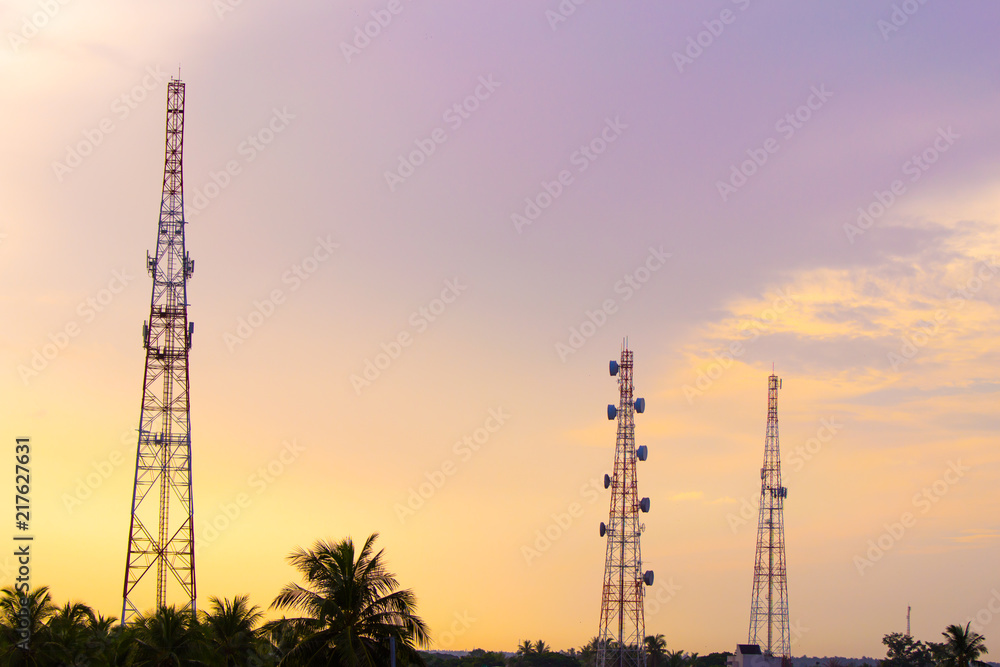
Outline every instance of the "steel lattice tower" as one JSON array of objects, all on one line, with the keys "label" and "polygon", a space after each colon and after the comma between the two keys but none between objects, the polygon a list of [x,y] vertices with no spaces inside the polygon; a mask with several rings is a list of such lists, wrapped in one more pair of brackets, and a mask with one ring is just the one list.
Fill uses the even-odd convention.
[{"label": "steel lattice tower", "polygon": [[759,518],[749,632],[749,643],[759,645],[765,655],[790,658],[790,640],[783,516],[783,505],[788,491],[781,484],[780,455],[778,429],[777,396],[781,381],[773,374],[769,376],[768,393],[768,415],[763,466],[761,470],[761,492],[759,506]]},{"label": "steel lattice tower", "polygon": [[187,284],[195,266],[185,250],[182,162],[185,83],[171,78],[167,88],[166,145],[163,187],[155,256],[147,256],[147,268],[153,279],[149,321],[143,325],[143,344],[146,351],[130,529],[124,585],[122,623],[130,621],[152,607],[151,580],[155,577],[155,608],[167,605],[168,591],[183,609],[194,611],[196,600],[191,462],[189,374],[189,357],[194,325],[188,321]]},{"label": "steel lattice tower", "polygon": [[653,571],[642,572],[640,536],[645,527],[639,521],[639,512],[649,512],[649,498],[638,499],[636,460],[647,460],[646,446],[635,447],[634,414],[644,412],[645,402],[642,398],[633,400],[633,354],[625,343],[620,362],[610,361],[610,374],[618,377],[620,397],[618,406],[608,405],[608,420],[617,418],[617,435],[613,476],[604,475],[604,488],[611,488],[609,523],[600,525],[600,534],[607,537],[607,542],[597,660],[597,667],[645,667],[644,622],[644,584],[652,585]]}]

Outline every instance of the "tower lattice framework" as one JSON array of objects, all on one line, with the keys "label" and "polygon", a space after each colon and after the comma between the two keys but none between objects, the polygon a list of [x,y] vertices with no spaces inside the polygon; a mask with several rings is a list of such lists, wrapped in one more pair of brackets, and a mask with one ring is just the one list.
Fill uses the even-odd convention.
[{"label": "tower lattice framework", "polygon": [[608,420],[617,418],[617,435],[613,475],[605,475],[604,486],[611,489],[609,522],[600,526],[600,534],[607,539],[597,661],[598,667],[645,667],[644,585],[652,585],[653,571],[641,572],[642,563],[640,537],[644,527],[639,520],[639,512],[649,512],[649,498],[639,499],[637,489],[636,460],[647,460],[646,446],[635,448],[634,415],[645,410],[645,399],[633,399],[633,354],[625,344],[622,349],[620,362],[610,361],[610,374],[618,377],[620,396],[618,406],[608,405]]},{"label": "tower lattice framework", "polygon": [[768,415],[763,466],[761,470],[761,489],[757,540],[749,633],[749,643],[759,645],[765,655],[790,658],[790,639],[783,513],[784,502],[788,491],[781,483],[777,398],[781,382],[773,373],[768,380]]},{"label": "tower lattice framework", "polygon": [[127,623],[148,610],[166,605],[169,599],[180,608],[195,611],[194,507],[192,491],[189,359],[194,324],[188,322],[187,283],[194,265],[185,248],[182,164],[185,84],[172,78],[167,87],[166,142],[164,178],[155,256],[147,256],[147,268],[153,279],[149,319],[143,326],[143,343],[146,354],[130,527],[124,585],[122,622]]}]

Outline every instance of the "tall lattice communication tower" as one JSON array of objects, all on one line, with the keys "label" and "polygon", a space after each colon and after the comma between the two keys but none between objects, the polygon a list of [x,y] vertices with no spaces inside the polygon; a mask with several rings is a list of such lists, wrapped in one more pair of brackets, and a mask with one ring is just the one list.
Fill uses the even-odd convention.
[{"label": "tall lattice communication tower", "polygon": [[790,639],[783,514],[783,506],[788,490],[781,485],[780,457],[778,427],[777,397],[781,382],[772,372],[768,380],[768,415],[763,466],[761,470],[761,491],[759,507],[759,518],[749,632],[749,643],[759,645],[765,655],[790,658]]},{"label": "tall lattice communication tower", "polygon": [[642,564],[640,538],[644,527],[639,521],[639,512],[649,512],[650,498],[639,499],[637,489],[636,460],[645,461],[647,457],[647,446],[635,447],[634,414],[645,412],[644,398],[633,399],[633,353],[623,344],[620,363],[612,360],[610,364],[610,375],[618,377],[620,396],[618,406],[608,405],[608,420],[617,419],[617,435],[613,476],[604,476],[604,486],[611,489],[609,524],[600,523],[600,533],[607,541],[597,661],[597,667],[645,667],[644,585],[653,585],[653,571],[640,572]]},{"label": "tall lattice communication tower", "polygon": [[[187,283],[195,267],[185,248],[182,164],[185,84],[172,78],[167,88],[166,141],[164,178],[155,256],[147,256],[147,268],[153,279],[149,319],[143,326],[143,345],[146,351],[130,529],[124,585],[122,623],[127,623],[151,608],[167,605],[168,593],[180,608],[195,611],[196,590],[195,579],[189,378],[189,357],[194,325],[188,321]],[[155,589],[155,601],[148,590]]]}]

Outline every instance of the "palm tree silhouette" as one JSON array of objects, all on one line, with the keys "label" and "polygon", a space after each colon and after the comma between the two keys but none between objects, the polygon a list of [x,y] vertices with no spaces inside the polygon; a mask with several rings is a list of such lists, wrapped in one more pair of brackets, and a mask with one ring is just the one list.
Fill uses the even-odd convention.
[{"label": "palm tree silhouette", "polygon": [[596,658],[598,650],[601,645],[601,641],[599,636],[594,636],[591,640],[580,649],[579,656],[585,667],[592,667],[596,662]]},{"label": "palm tree silhouette", "polygon": [[665,664],[669,667],[685,667],[687,661],[683,650],[678,650],[676,651],[670,651],[666,652],[666,660]]},{"label": "palm tree silhouette", "polygon": [[140,619],[133,624],[131,629],[133,642],[130,664],[145,667],[195,667],[206,664],[204,660],[204,633],[195,616],[188,610],[179,610],[172,606],[159,608],[155,614]]},{"label": "palm tree silhouette", "polygon": [[[44,664],[41,648],[46,640],[47,630],[45,623],[57,610],[49,595],[48,587],[43,586],[22,595],[11,585],[0,590],[0,644],[4,647],[0,660],[4,665],[17,666],[31,666]],[[27,641],[22,633],[27,629]]]},{"label": "palm tree silhouette", "polygon": [[128,657],[132,631],[124,626],[117,623],[118,619],[114,616],[106,617],[98,613],[89,620],[89,633],[87,641],[88,652],[92,657],[91,664],[103,667],[114,667],[120,665],[125,665]]},{"label": "palm tree silhouette", "polygon": [[88,643],[91,633],[91,626],[95,619],[94,611],[87,604],[67,602],[49,617],[42,645],[42,651],[46,657],[60,665],[75,666],[89,666],[92,658],[88,653]]},{"label": "palm tree silhouette", "polygon": [[940,646],[939,650],[942,658],[939,664],[943,667],[984,667],[985,663],[979,660],[980,656],[984,655],[988,652],[985,643],[985,638],[978,633],[970,630],[971,621],[964,627],[954,624],[948,626],[943,634],[946,640]]},{"label": "palm tree silhouette", "polygon": [[644,640],[648,665],[651,667],[660,667],[663,663],[666,653],[667,644],[663,634],[657,634],[654,636],[647,636]]},{"label": "palm tree silhouette", "polygon": [[232,601],[215,597],[209,598],[210,611],[201,611],[202,625],[205,632],[207,646],[222,667],[242,667],[257,658],[264,647],[262,641],[257,638],[256,631],[263,618],[263,614],[258,606],[249,604],[249,597],[245,595],[235,597]]},{"label": "palm tree silhouette", "polygon": [[379,534],[375,533],[367,538],[359,553],[350,537],[335,543],[319,541],[309,550],[297,549],[287,558],[305,579],[305,586],[293,583],[285,586],[270,606],[275,609],[300,611],[304,616],[278,620],[267,626],[270,631],[283,628],[301,631],[304,637],[281,662],[296,661],[302,664],[338,664],[367,667],[389,665],[389,637],[395,637],[398,656],[402,664],[424,664],[415,647],[429,645],[429,633],[424,621],[415,614],[416,598],[411,590],[399,590],[395,576],[386,569],[382,551],[374,552],[374,543]]}]

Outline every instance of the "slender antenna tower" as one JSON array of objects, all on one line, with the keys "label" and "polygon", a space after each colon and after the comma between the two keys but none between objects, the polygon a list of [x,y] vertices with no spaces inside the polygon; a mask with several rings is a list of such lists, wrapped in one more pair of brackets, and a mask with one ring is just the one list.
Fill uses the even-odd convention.
[{"label": "slender antenna tower", "polygon": [[783,516],[783,505],[788,490],[781,485],[780,456],[778,429],[777,397],[781,382],[773,372],[768,378],[768,415],[763,466],[761,470],[761,492],[759,506],[759,518],[748,643],[760,645],[765,655],[790,659],[790,641]]},{"label": "slender antenna tower", "polygon": [[618,406],[607,405],[608,420],[618,419],[615,458],[613,476],[605,475],[604,486],[611,489],[609,524],[600,523],[600,535],[607,538],[607,543],[597,660],[597,667],[645,667],[644,585],[653,585],[653,571],[641,572],[640,536],[645,526],[639,523],[639,512],[649,512],[650,498],[638,499],[637,489],[636,460],[645,461],[647,457],[647,446],[635,447],[634,428],[634,413],[643,413],[646,405],[643,398],[633,399],[633,353],[627,349],[627,340],[623,345],[620,362],[610,361],[610,376],[618,376],[620,397]]},{"label": "slender antenna tower", "polygon": [[911,606],[908,605],[907,610],[907,629],[906,634],[907,636],[911,636],[910,620]]},{"label": "slender antenna tower", "polygon": [[189,378],[189,358],[194,326],[188,321],[187,284],[195,266],[185,249],[182,161],[185,83],[172,78],[167,88],[166,143],[164,178],[155,257],[147,256],[147,268],[153,279],[149,320],[143,324],[143,344],[146,354],[129,538],[124,583],[122,623],[129,622],[154,605],[149,593],[155,577],[155,608],[167,605],[168,592],[187,610],[196,611],[196,600],[191,462]]}]

